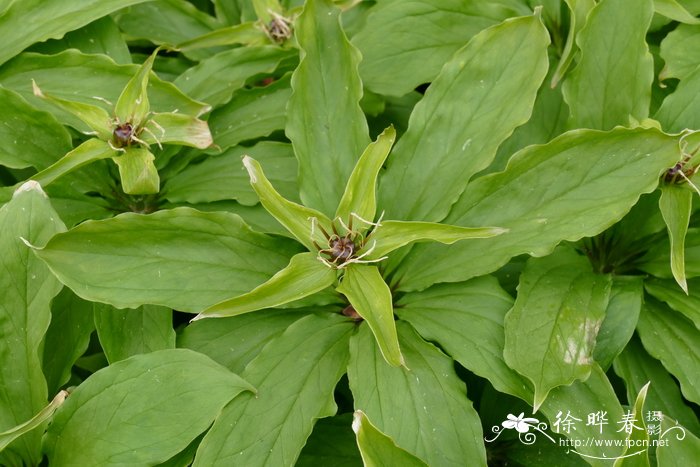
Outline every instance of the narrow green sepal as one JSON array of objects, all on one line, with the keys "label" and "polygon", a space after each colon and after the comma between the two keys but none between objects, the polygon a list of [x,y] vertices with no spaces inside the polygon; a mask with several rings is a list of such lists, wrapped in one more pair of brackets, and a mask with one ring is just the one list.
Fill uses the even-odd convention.
[{"label": "narrow green sepal", "polygon": [[68,392],[62,389],[47,406],[26,422],[4,432],[0,433],[0,452],[16,439],[25,434],[33,430],[52,418],[56,410],[61,406],[68,396]]},{"label": "narrow green sepal", "polygon": [[93,138],[86,141],[53,164],[30,178],[38,182],[43,186],[47,186],[58,178],[94,161],[113,157],[117,152],[106,142],[96,138]]},{"label": "narrow green sepal", "polygon": [[268,37],[263,30],[254,22],[247,22],[228,27],[217,29],[211,32],[183,42],[176,45],[172,48],[179,51],[189,51],[204,48],[226,46],[237,44],[252,45],[261,45],[269,43]]},{"label": "narrow green sepal", "polygon": [[119,169],[122,186],[124,193],[135,195],[153,194],[158,193],[160,182],[159,175],[154,163],[155,157],[149,150],[144,148],[130,147],[125,150],[121,155],[113,158]]},{"label": "narrow green sepal", "polygon": [[373,425],[364,412],[360,410],[355,410],[352,426],[364,465],[370,467],[391,466],[414,467],[427,467],[426,463],[398,446],[393,439],[380,431]]},{"label": "narrow green sepal", "polygon": [[134,127],[139,127],[145,120],[150,109],[147,92],[149,77],[154,61],[159,49],[156,49],[140,67],[138,71],[129,81],[119,97],[115,106],[115,114],[120,123],[130,122]]},{"label": "narrow green sepal", "polygon": [[659,206],[662,216],[667,227],[670,243],[670,261],[672,274],[676,281],[686,294],[688,294],[688,289],[685,268],[685,239],[689,224],[692,207],[692,198],[693,192],[681,185],[662,185]]},{"label": "narrow green sepal", "polygon": [[158,144],[173,143],[202,149],[206,149],[214,143],[207,122],[199,119],[193,116],[177,113],[152,113],[149,117],[144,129],[139,136],[141,140],[149,144]]}]

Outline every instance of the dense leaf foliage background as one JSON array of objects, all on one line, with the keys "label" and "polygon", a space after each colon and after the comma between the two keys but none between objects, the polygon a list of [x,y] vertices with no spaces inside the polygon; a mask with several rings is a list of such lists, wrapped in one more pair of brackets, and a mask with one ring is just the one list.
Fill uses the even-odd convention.
[{"label": "dense leaf foliage background", "polygon": [[611,465],[695,465],[700,454],[700,226],[696,212],[700,154],[700,0],[0,0],[0,309],[0,465],[316,466]]}]

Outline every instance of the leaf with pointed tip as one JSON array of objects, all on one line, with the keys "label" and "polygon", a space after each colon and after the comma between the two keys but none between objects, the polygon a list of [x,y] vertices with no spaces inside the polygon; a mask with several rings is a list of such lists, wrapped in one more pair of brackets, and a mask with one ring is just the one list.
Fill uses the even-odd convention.
[{"label": "leaf with pointed tip", "polygon": [[109,219],[85,222],[65,233],[53,237],[44,248],[34,252],[47,263],[56,276],[82,298],[111,304],[119,308],[135,308],[144,304],[163,305],[180,311],[197,312],[236,293],[245,293],[266,280],[288,263],[289,259],[298,249],[294,242],[253,232],[237,215],[223,212],[203,213],[190,208],[176,208],[147,215],[128,213]]},{"label": "leaf with pointed tip", "polygon": [[700,19],[697,18],[692,14],[682,5],[675,0],[654,0],[654,8],[655,12],[668,18],[682,23],[695,25],[700,23]]},{"label": "leaf with pointed tip", "polygon": [[117,101],[114,109],[116,118],[122,123],[127,122],[131,123],[135,127],[140,126],[145,120],[150,109],[147,90],[149,77],[154,61],[159,49],[156,49],[143,63],[139,68],[137,72],[129,81],[124,88]]},{"label": "leaf with pointed tip", "polygon": [[122,153],[112,158],[118,167],[121,181],[122,189],[126,194],[141,195],[158,193],[160,185],[160,178],[154,163],[155,157],[148,149],[137,147],[129,147]]},{"label": "leaf with pointed tip", "polygon": [[266,282],[257,287],[252,291],[216,304],[206,309],[196,316],[193,320],[197,320],[205,318],[218,318],[234,316],[266,308],[276,307],[308,296],[327,288],[335,282],[336,276],[336,271],[322,263],[316,253],[300,253],[291,258],[290,263]]},{"label": "leaf with pointed tip", "polygon": [[[645,255],[639,261],[639,269],[643,271],[659,278],[674,278],[670,266],[670,242],[668,236],[665,236],[650,247]],[[687,278],[692,278],[700,276],[700,228],[689,228],[685,237],[685,272]]]},{"label": "leaf with pointed tip", "polygon": [[665,97],[654,117],[654,118],[660,122],[665,130],[671,132],[680,132],[688,128],[697,128],[700,124],[700,114],[696,111],[698,103],[700,100],[700,67],[692,71],[680,81],[674,92]]},{"label": "leaf with pointed tip", "polygon": [[646,291],[656,299],[665,302],[674,310],[684,315],[693,322],[698,329],[700,329],[700,280],[696,279],[690,279],[689,284],[688,293],[679,290],[676,284],[672,281],[655,278],[649,278],[644,283]]},{"label": "leaf with pointed tip", "polygon": [[180,50],[184,52],[204,48],[242,44],[250,46],[257,46],[265,44],[270,40],[262,29],[257,26],[257,22],[246,22],[226,27],[217,29],[211,32],[180,43],[175,46],[175,50]]},{"label": "leaf with pointed tip", "polygon": [[106,159],[114,156],[118,153],[107,142],[93,138],[86,141],[76,148],[69,152],[55,163],[31,177],[31,179],[45,186],[51,183],[60,177],[97,160]]},{"label": "leaf with pointed tip", "polygon": [[299,163],[299,181],[301,198],[304,203],[329,215],[334,213],[342,196],[347,181],[359,156],[369,143],[368,127],[359,103],[362,96],[362,85],[357,69],[361,54],[349,42],[340,24],[340,10],[334,7],[330,0],[310,0],[305,3],[304,10],[296,22],[295,35],[301,49],[301,61],[292,76],[292,94],[287,107],[286,134],[293,144]]},{"label": "leaf with pointed tip", "polygon": [[11,429],[0,433],[0,452],[4,450],[11,442],[23,435],[33,430],[41,425],[45,422],[51,419],[56,410],[62,405],[68,395],[68,391],[60,391],[48,405],[28,421]]},{"label": "leaf with pointed tip", "polygon": [[361,453],[364,466],[369,467],[378,467],[391,465],[413,467],[427,467],[426,463],[399,447],[395,443],[390,437],[378,430],[361,410],[354,411],[354,418],[352,426],[357,438],[357,444]]},{"label": "leaf with pointed tip", "polygon": [[294,467],[317,467],[323,465],[332,465],[336,467],[363,467],[362,458],[357,446],[354,433],[351,427],[352,423],[352,414],[350,412],[318,420]]},{"label": "leaf with pointed tip", "polygon": [[649,442],[649,437],[644,420],[645,419],[644,406],[648,390],[651,382],[647,382],[640,390],[636,398],[631,411],[627,411],[627,415],[631,414],[633,418],[630,422],[629,428],[625,442],[625,449],[620,457],[616,459],[613,465],[615,467],[650,467],[648,450]]},{"label": "leaf with pointed tip", "polygon": [[680,25],[665,36],[665,38],[661,41],[660,54],[665,64],[659,76],[660,80],[671,78],[676,78],[681,80],[681,84],[692,73],[696,70],[700,56],[700,27],[696,25]]},{"label": "leaf with pointed tip", "polygon": [[556,87],[566,73],[573,62],[576,53],[579,50],[575,43],[577,34],[584,26],[589,12],[595,5],[595,0],[565,0],[570,12],[570,24],[566,42],[556,69],[551,80],[551,86]]},{"label": "leaf with pointed tip", "polygon": [[335,217],[346,219],[353,213],[366,220],[373,221],[376,214],[376,192],[377,178],[396,138],[396,131],[392,125],[384,130],[364,151],[351,174],[340,202],[336,211]]},{"label": "leaf with pointed tip", "polygon": [[563,385],[568,385],[578,379],[585,380],[590,373],[593,362],[592,356],[597,334],[605,315],[611,284],[611,277],[592,273],[588,259],[573,251],[562,247],[547,257],[530,259],[521,275],[518,293],[513,309],[506,315],[504,357],[509,366],[532,381],[535,387],[534,410],[537,411],[551,389]]},{"label": "leaf with pointed tip", "polygon": [[677,283],[688,294],[688,289],[685,271],[685,237],[687,233],[692,207],[692,198],[693,192],[685,187],[671,184],[666,184],[661,187],[661,196],[659,200],[659,207],[667,228],[670,241],[670,261],[672,273]]},{"label": "leaf with pointed tip", "polygon": [[177,113],[151,113],[145,126],[148,131],[142,132],[139,137],[148,144],[155,144],[159,143],[164,144],[173,143],[203,149],[208,148],[213,142],[212,137],[207,122],[199,119],[193,116]]},{"label": "leaf with pointed tip", "polygon": [[386,362],[393,366],[405,366],[404,358],[400,349],[393,312],[391,291],[383,279],[376,266],[355,264],[351,264],[345,268],[345,273],[337,290],[347,297],[355,311],[366,321],[375,337],[377,343]]},{"label": "leaf with pointed tip", "polygon": [[274,188],[265,176],[259,163],[254,159],[248,156],[243,156],[243,163],[248,172],[251,184],[265,209],[283,225],[294,237],[311,251],[316,251],[315,242],[319,245],[327,245],[327,240],[319,229],[314,227],[314,218],[326,232],[332,232],[331,221],[321,212],[284,199]]}]

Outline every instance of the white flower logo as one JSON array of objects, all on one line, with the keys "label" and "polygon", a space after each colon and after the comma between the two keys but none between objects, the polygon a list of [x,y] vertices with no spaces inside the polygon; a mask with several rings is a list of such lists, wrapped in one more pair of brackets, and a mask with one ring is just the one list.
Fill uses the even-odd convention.
[{"label": "white flower logo", "polygon": [[502,426],[507,429],[516,429],[520,433],[528,433],[531,427],[536,427],[539,422],[539,420],[535,418],[524,418],[524,412],[522,412],[516,417],[512,414],[507,414],[507,420],[502,422]]}]

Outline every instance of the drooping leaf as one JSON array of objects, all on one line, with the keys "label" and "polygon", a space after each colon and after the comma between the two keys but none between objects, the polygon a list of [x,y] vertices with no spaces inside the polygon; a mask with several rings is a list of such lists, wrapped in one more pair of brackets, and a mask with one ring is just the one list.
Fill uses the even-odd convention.
[{"label": "drooping leaf", "polygon": [[60,159],[53,164],[31,177],[31,179],[44,186],[69,173],[95,161],[112,157],[118,153],[107,142],[94,138],[86,141],[76,148],[66,154]]},{"label": "drooping leaf", "polygon": [[377,428],[395,441],[396,445],[412,454],[429,465],[449,465],[462,466],[467,458],[471,465],[486,465],[486,457],[478,415],[467,398],[464,384],[457,376],[454,370],[454,362],[432,345],[422,340],[408,324],[399,321],[397,325],[403,354],[408,368],[388,366],[367,326],[361,325],[357,334],[350,340],[350,362],[348,368],[348,376],[356,408],[360,409],[370,417]]},{"label": "drooping leaf", "polygon": [[[549,36],[538,16],[529,16],[508,21],[488,29],[477,35],[447,63],[412,113],[408,129],[396,146],[388,162],[388,168],[380,184],[380,206],[386,208],[388,219],[442,221],[462,192],[469,179],[492,161],[498,147],[517,127],[528,120],[538,90],[546,74],[548,65],[547,52]],[[492,111],[505,104],[510,108],[508,114]]]},{"label": "drooping leaf", "polygon": [[272,238],[252,231],[238,216],[221,212],[204,213],[188,208],[178,208],[147,215],[128,213],[109,219],[85,222],[65,233],[53,237],[46,247],[35,253],[47,263],[56,276],[78,295],[89,300],[108,303],[118,308],[133,308],[146,304],[161,305],[182,311],[195,312],[229,297],[233,293],[247,292],[267,279],[285,265],[297,250],[288,240]]},{"label": "drooping leaf", "polygon": [[[111,365],[93,374],[75,390],[56,414],[44,439],[44,448],[51,465],[153,465],[165,461],[183,449],[210,425],[225,405],[243,391],[255,391],[250,384],[205,356],[186,349],[172,349],[138,355]],[[95,417],[96,411],[102,415]]]},{"label": "drooping leaf", "polygon": [[313,430],[294,467],[316,467],[320,465],[333,465],[337,467],[359,467],[363,466],[362,458],[358,449],[353,431],[351,427],[353,417],[351,413],[347,413],[337,416],[324,418],[317,421]]},{"label": "drooping leaf", "polygon": [[536,412],[551,389],[561,385],[568,385],[578,379],[585,380],[590,374],[596,337],[604,317],[609,298],[611,277],[593,273],[587,258],[580,256],[572,250],[561,248],[545,258],[529,260],[520,278],[517,297],[513,308],[505,317],[505,340],[504,357],[509,366],[533,381],[535,391],[533,408]]},{"label": "drooping leaf", "polygon": [[363,464],[367,467],[378,467],[392,465],[411,467],[418,467],[428,465],[421,460],[397,446],[393,440],[375,427],[361,410],[356,410],[354,414],[354,418],[352,426],[356,434],[358,446],[362,455]]},{"label": "drooping leaf", "polygon": [[18,168],[34,167],[40,170],[49,166],[72,149],[70,135],[63,126],[59,124],[51,114],[38,110],[30,105],[20,96],[8,89],[0,88],[0,98],[3,108],[0,118],[0,165],[11,168]]},{"label": "drooping leaf", "polygon": [[317,253],[299,253],[292,257],[289,264],[267,281],[249,292],[221,302],[207,308],[196,316],[194,320],[206,318],[218,318],[234,316],[266,308],[271,308],[304,298],[330,286],[336,281],[336,271],[322,263],[319,259]]},{"label": "drooping leaf", "polygon": [[370,265],[351,264],[347,267],[337,290],[346,296],[355,311],[366,321],[374,336],[383,356],[387,363],[393,366],[405,366],[404,358],[400,349],[393,312],[391,291],[383,279],[377,267]]},{"label": "drooping leaf", "polygon": [[118,167],[123,193],[134,195],[145,195],[158,193],[160,188],[160,178],[154,162],[155,157],[148,149],[139,147],[130,147],[120,154],[113,150],[113,154],[117,154],[113,159]]},{"label": "drooping leaf", "polygon": [[688,290],[685,271],[685,237],[687,233],[692,207],[692,200],[693,192],[685,187],[673,185],[663,185],[661,189],[661,196],[659,202],[659,208],[666,224],[670,241],[670,248],[671,270],[675,279],[678,284],[687,294]]},{"label": "drooping leaf", "polygon": [[[469,185],[447,219],[446,223],[463,226],[488,225],[511,229],[508,234],[486,239],[475,239],[450,246],[416,245],[392,279],[392,284],[399,283],[399,290],[421,289],[437,282],[460,281],[496,270],[510,258],[525,253],[538,256],[546,255],[562,240],[574,241],[587,236],[594,236],[618,221],[637,201],[640,195],[654,190],[662,172],[681,159],[677,139],[663,134],[653,129],[618,129],[607,132],[577,130],[568,132],[545,145],[526,148],[515,155],[504,172],[483,176]],[[585,174],[584,178],[570,174]]]},{"label": "drooping leaf", "polygon": [[[44,264],[36,258],[21,239],[40,245],[48,241],[53,235],[66,229],[37,182],[26,182],[14,194],[12,200],[0,208],[0,270],[0,288],[2,295],[0,302],[0,340],[3,344],[0,354],[0,430],[5,431],[29,420],[45,406],[48,398],[46,381],[42,371],[41,356],[41,344],[51,319],[50,302],[62,287]],[[41,458],[40,451],[41,432],[33,431],[15,442],[0,455],[0,465],[37,464]]]},{"label": "drooping leaf", "polygon": [[563,86],[564,96],[571,110],[570,128],[588,128],[608,130],[617,125],[628,125],[630,116],[640,121],[648,116],[653,76],[653,61],[645,39],[653,14],[653,0],[605,0],[597,4],[588,14],[586,24],[577,36],[577,43],[580,49],[578,64],[570,74]]},{"label": "drooping leaf", "polygon": [[658,79],[675,78],[685,81],[688,76],[697,68],[700,55],[700,26],[696,25],[680,25],[664,37],[661,43],[660,55],[664,61],[664,67]]},{"label": "drooping leaf", "polygon": [[295,35],[301,49],[301,62],[292,76],[292,94],[287,107],[287,121],[285,130],[288,138],[292,141],[299,164],[299,182],[301,198],[307,206],[315,208],[328,215],[334,213],[342,196],[346,183],[360,154],[370,142],[365,117],[359,105],[362,94],[362,85],[357,69],[361,54],[349,43],[340,25],[339,16],[340,10],[334,7],[330,0],[310,0],[305,3],[303,14],[296,20]]},{"label": "drooping leaf", "polygon": [[48,405],[28,421],[18,426],[0,433],[0,452],[16,439],[25,434],[30,432],[38,427],[48,420],[50,420],[56,410],[65,400],[68,395],[67,391],[60,391]]},{"label": "drooping leaf", "polygon": [[700,455],[700,439],[680,426],[669,417],[663,416],[661,424],[661,431],[669,441],[668,445],[657,448],[657,459],[660,466],[672,465],[676,463],[684,464],[688,462],[692,464]]},{"label": "drooping leaf", "polygon": [[650,278],[644,282],[645,288],[648,293],[657,299],[664,302],[674,310],[684,315],[693,322],[698,329],[700,329],[700,280],[692,279],[689,282],[689,291],[687,294],[680,290],[673,281],[654,278]]},{"label": "drooping leaf", "polygon": [[341,316],[332,314],[306,316],[296,322],[264,348],[260,354],[248,364],[243,376],[257,387],[257,395],[244,395],[227,406],[204,438],[198,450],[194,466],[257,465],[293,465],[312,429],[315,419],[334,415],[337,409],[333,397],[333,390],[344,371],[348,358],[348,340],[354,329],[354,324]]},{"label": "drooping leaf", "polygon": [[[639,268],[643,271],[660,278],[674,278],[670,266],[670,243],[668,237],[661,239],[650,247],[645,255],[640,259]],[[685,238],[685,271],[687,279],[700,276],[700,229],[696,228],[689,228]]]}]

